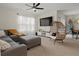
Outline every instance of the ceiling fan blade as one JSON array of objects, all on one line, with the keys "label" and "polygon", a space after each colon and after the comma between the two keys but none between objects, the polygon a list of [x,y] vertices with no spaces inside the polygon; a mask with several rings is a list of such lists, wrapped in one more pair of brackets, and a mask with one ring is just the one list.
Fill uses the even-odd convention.
[{"label": "ceiling fan blade", "polygon": [[43,10],[45,8],[37,8],[35,9],[39,9]]},{"label": "ceiling fan blade", "polygon": [[40,5],[40,3],[37,3],[36,7]]},{"label": "ceiling fan blade", "polygon": [[26,6],[31,7],[33,7],[27,4],[25,4]]},{"label": "ceiling fan blade", "polygon": [[33,3],[33,8],[35,5],[35,3]]}]

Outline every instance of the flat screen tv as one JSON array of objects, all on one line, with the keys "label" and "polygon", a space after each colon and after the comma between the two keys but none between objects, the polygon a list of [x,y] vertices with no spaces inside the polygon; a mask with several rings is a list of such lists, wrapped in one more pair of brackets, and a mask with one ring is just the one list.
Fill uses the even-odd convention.
[{"label": "flat screen tv", "polygon": [[41,18],[40,21],[40,26],[52,26],[52,17],[48,17],[44,18]]}]

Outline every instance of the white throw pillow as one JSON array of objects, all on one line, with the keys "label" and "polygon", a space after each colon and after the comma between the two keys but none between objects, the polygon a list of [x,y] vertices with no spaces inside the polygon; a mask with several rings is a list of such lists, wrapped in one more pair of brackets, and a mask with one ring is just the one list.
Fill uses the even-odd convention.
[{"label": "white throw pillow", "polygon": [[7,49],[11,47],[11,45],[5,41],[4,41],[0,39],[0,46],[2,51]]},{"label": "white throw pillow", "polygon": [[5,36],[6,36],[5,32],[2,30],[0,30],[0,37]]},{"label": "white throw pillow", "polygon": [[37,32],[38,35],[41,35],[41,32]]}]

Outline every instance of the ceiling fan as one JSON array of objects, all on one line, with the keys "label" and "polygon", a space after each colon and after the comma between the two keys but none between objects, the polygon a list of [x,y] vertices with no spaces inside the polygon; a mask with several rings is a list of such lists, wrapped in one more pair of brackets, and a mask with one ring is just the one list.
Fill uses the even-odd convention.
[{"label": "ceiling fan", "polygon": [[32,6],[27,4],[24,4],[29,7],[31,8],[26,10],[28,10],[33,9],[35,13],[37,9],[42,10],[45,8],[41,8],[37,7],[41,4],[39,3],[33,3]]}]

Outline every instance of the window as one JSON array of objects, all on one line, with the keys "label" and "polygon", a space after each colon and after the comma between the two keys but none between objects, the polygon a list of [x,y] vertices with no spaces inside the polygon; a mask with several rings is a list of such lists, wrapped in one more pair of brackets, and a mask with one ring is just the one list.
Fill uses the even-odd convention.
[{"label": "window", "polygon": [[32,17],[19,16],[18,22],[19,28],[17,29],[21,32],[28,33],[29,34],[30,33],[34,33],[35,29],[35,19]]}]

